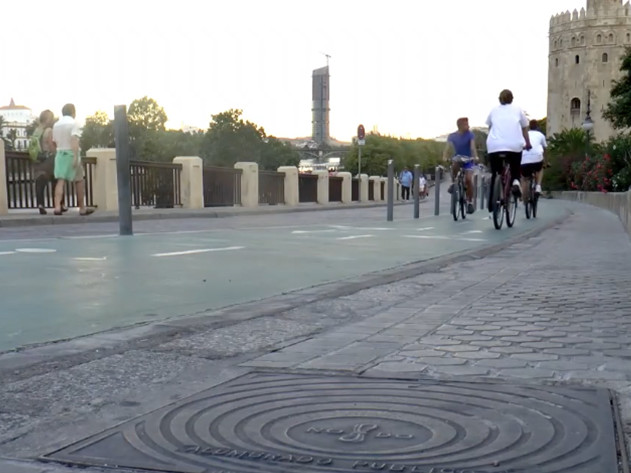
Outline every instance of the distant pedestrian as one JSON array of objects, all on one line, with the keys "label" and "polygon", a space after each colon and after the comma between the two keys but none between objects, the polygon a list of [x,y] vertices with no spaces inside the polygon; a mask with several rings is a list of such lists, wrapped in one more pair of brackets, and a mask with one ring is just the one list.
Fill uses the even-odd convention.
[{"label": "distant pedestrian", "polygon": [[427,181],[424,175],[422,173],[419,178],[419,196],[423,198],[427,197],[427,188],[426,190],[427,185]]},{"label": "distant pedestrian", "polygon": [[65,104],[62,110],[62,118],[53,126],[53,140],[56,146],[56,151],[54,171],[54,175],[57,180],[55,187],[54,204],[55,204],[54,215],[62,215],[62,210],[61,206],[66,182],[75,184],[77,200],[80,215],[88,215],[94,212],[94,209],[85,207],[85,191],[84,174],[80,156],[79,140],[81,133],[80,129],[75,120],[76,110],[74,104]]},{"label": "distant pedestrian", "polygon": [[412,174],[406,166],[399,176],[399,180],[401,184],[402,188],[402,200],[410,200],[410,189],[413,183],[414,178]]}]

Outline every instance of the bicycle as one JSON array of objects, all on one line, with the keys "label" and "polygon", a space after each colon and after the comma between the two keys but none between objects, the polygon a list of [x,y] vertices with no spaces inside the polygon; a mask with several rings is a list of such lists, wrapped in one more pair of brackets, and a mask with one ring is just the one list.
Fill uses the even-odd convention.
[{"label": "bicycle", "polygon": [[515,221],[517,208],[518,196],[512,193],[512,182],[510,166],[506,159],[507,155],[501,154],[500,156],[504,161],[503,168],[501,176],[496,176],[493,192],[493,196],[494,200],[492,206],[493,212],[493,222],[496,229],[499,230],[502,228],[504,217],[505,216],[507,225],[509,228],[513,227]]},{"label": "bicycle", "polygon": [[[466,209],[467,207],[466,192],[465,173],[461,166],[454,180],[451,197],[451,211],[454,221],[458,221],[459,215],[463,220],[466,219]],[[458,162],[463,165],[474,160],[475,159],[465,156],[457,155],[452,158],[452,162]]]},{"label": "bicycle", "polygon": [[524,200],[525,213],[527,219],[536,218],[537,214],[537,207],[539,196],[536,190],[537,185],[536,178],[536,173],[531,173],[530,175],[525,177],[528,181],[528,199]]}]

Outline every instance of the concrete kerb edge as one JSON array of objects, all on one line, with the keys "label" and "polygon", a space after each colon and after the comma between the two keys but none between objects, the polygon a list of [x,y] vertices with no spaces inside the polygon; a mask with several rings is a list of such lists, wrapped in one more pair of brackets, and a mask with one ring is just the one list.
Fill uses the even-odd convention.
[{"label": "concrete kerb edge", "polygon": [[[183,210],[164,211],[157,210],[153,213],[145,213],[132,215],[133,221],[141,221],[196,218],[202,219],[209,218],[224,218],[242,216],[252,216],[270,214],[299,213],[304,212],[341,210],[347,210],[355,208],[364,209],[385,207],[385,202],[368,204],[358,203],[347,205],[333,203],[328,205],[323,205],[304,207],[278,207],[271,209],[267,207],[260,207],[256,209],[219,211],[206,210],[194,212]],[[0,228],[9,228],[33,226],[50,225],[103,223],[118,222],[118,215],[99,216],[98,212],[89,216],[68,215],[59,217],[47,216],[0,218]],[[405,205],[405,202],[395,202],[395,205]]]},{"label": "concrete kerb edge", "polygon": [[[562,216],[538,228],[517,235],[502,242],[439,257],[433,259],[391,268],[351,278],[289,292],[263,299],[196,314],[174,316],[158,322],[121,327],[76,338],[47,343],[32,347],[0,353],[0,374],[9,376],[16,370],[35,369],[39,371],[46,365],[57,365],[64,360],[68,362],[79,356],[85,356],[91,353],[91,360],[100,358],[132,349],[160,344],[178,335],[192,334],[198,331],[224,327],[247,321],[288,311],[323,299],[344,297],[369,288],[390,284],[430,272],[434,272],[444,267],[473,259],[479,259],[536,236],[562,223],[574,213],[567,210]],[[94,343],[86,351],[76,352],[68,348],[76,340]],[[10,364],[12,355],[25,357],[25,363],[17,367]],[[117,338],[117,347],[112,347],[111,343],[115,334]],[[42,358],[41,350],[47,350],[44,362]],[[219,317],[224,315],[230,315],[229,320]],[[56,345],[58,349],[58,356],[54,355]],[[33,363],[28,363],[29,356],[33,359]],[[134,335],[134,331],[143,333]],[[69,363],[70,367],[76,363]],[[132,344],[138,346],[128,347]]]}]

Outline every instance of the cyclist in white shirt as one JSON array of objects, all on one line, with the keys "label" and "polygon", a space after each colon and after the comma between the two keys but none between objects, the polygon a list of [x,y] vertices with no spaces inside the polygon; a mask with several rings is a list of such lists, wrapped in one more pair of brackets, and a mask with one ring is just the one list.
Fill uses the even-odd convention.
[{"label": "cyclist in white shirt", "polygon": [[494,199],[493,192],[495,180],[502,171],[504,160],[510,164],[511,175],[513,180],[512,185],[513,191],[516,195],[521,196],[521,188],[520,184],[522,151],[532,149],[528,132],[529,122],[521,108],[513,104],[513,93],[506,88],[500,94],[499,98],[500,104],[491,111],[486,122],[489,129],[489,134],[487,138],[487,148],[492,174],[489,198],[488,202],[489,210],[491,213]]},{"label": "cyclist in white shirt", "polygon": [[[547,143],[545,135],[539,129],[537,120],[531,120],[529,124],[530,130],[528,133],[532,147],[532,150],[525,150],[522,154],[521,166],[522,180],[522,188],[527,190],[526,178],[535,173],[536,177],[536,194],[542,193],[541,185],[543,174],[544,154],[547,147]],[[529,196],[524,196],[525,201]]]}]

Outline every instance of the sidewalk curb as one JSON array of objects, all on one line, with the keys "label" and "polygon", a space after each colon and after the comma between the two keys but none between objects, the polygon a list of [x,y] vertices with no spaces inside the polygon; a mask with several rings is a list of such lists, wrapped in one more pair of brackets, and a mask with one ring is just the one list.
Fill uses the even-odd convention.
[{"label": "sidewalk curb", "polygon": [[[375,203],[336,204],[288,207],[282,206],[263,206],[251,209],[246,209],[239,207],[224,211],[209,208],[197,210],[165,209],[148,210],[142,213],[132,214],[132,221],[143,221],[168,219],[207,218],[223,218],[243,216],[254,216],[270,214],[278,214],[359,209],[386,208],[386,202]],[[50,215],[42,216],[6,216],[0,217],[0,228],[10,228],[30,226],[100,223],[118,222],[119,218],[118,214],[99,215],[98,211],[89,216],[69,215],[58,217]],[[399,206],[409,205],[405,202],[398,201],[393,204]]]},{"label": "sidewalk curb", "polygon": [[226,307],[208,312],[177,316],[153,323],[144,323],[123,327],[66,340],[51,342],[0,353],[0,376],[7,382],[47,372],[51,369],[64,369],[80,363],[102,358],[133,349],[155,346],[179,336],[191,335],[197,332],[235,325],[242,322],[288,311],[324,299],[347,296],[368,288],[390,284],[426,273],[433,272],[450,265],[482,258],[534,237],[562,223],[575,213],[567,209],[563,215],[541,227],[517,235],[502,242],[450,254],[431,259],[344,279],[241,304]]}]

